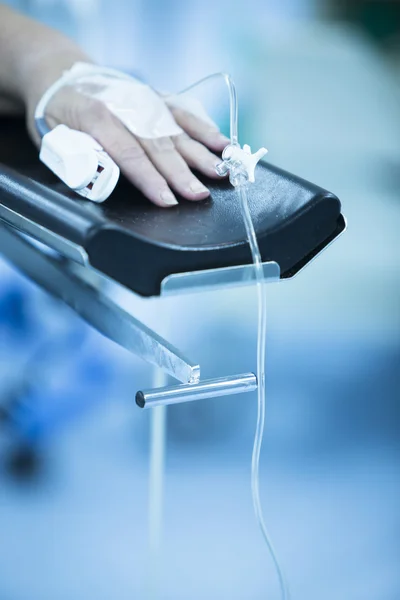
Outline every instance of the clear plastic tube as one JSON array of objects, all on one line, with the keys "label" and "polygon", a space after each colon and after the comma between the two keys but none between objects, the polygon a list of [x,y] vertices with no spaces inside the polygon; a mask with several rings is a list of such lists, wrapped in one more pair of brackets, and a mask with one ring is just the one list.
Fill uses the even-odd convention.
[{"label": "clear plastic tube", "polygon": [[257,349],[257,376],[258,384],[257,393],[258,399],[257,422],[252,455],[251,476],[251,487],[254,511],[259,526],[275,567],[279,582],[281,595],[283,600],[289,600],[289,594],[284,575],[275,550],[265,524],[260,495],[260,480],[259,469],[261,450],[265,425],[266,397],[265,372],[266,354],[266,342],[267,312],[265,288],[262,261],[248,205],[246,184],[240,184],[237,189],[240,198],[243,217],[253,260],[255,272],[258,301],[258,326]]},{"label": "clear plastic tube", "polygon": [[[266,346],[267,309],[262,260],[248,204],[247,193],[247,175],[241,170],[239,166],[235,173],[230,172],[230,180],[236,187],[240,200],[242,213],[254,266],[258,300],[258,326],[257,349],[257,377],[258,383],[257,422],[252,455],[251,472],[251,489],[255,516],[272,559],[278,578],[282,600],[289,600],[289,593],[285,578],[270,537],[266,527],[261,504],[259,466],[265,424],[266,396],[265,376]],[[238,105],[235,85],[229,75],[222,73],[217,73],[208,76],[188,87],[179,93],[185,93],[207,81],[214,78],[223,78],[228,87],[230,96],[230,137],[232,145],[238,145]]]},{"label": "clear plastic tube", "polygon": [[230,108],[230,139],[232,145],[238,145],[238,106],[236,89],[232,79],[228,74],[220,72],[218,73],[211,74],[192,84],[179,92],[179,96],[186,93],[208,81],[216,78],[220,79],[223,78],[229,90]]}]

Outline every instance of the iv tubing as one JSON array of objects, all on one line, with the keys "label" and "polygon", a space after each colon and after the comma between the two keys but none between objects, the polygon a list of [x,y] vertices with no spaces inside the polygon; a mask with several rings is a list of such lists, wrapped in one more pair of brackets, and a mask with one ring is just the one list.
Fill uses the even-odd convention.
[{"label": "iv tubing", "polygon": [[236,90],[234,83],[229,74],[223,73],[215,73],[207,76],[192,84],[178,93],[179,96],[199,86],[209,80],[216,78],[223,78],[229,90],[230,102],[230,137],[232,145],[238,145],[238,106]]},{"label": "iv tubing", "polygon": [[[257,351],[257,377],[258,383],[257,422],[252,455],[251,472],[251,487],[255,516],[272,559],[278,578],[280,591],[282,600],[289,600],[289,593],[285,578],[265,524],[261,503],[259,483],[259,467],[262,443],[265,425],[265,398],[266,394],[265,381],[266,339],[267,314],[266,309],[266,298],[264,286],[264,275],[261,257],[247,199],[247,176],[238,168],[231,179],[237,189],[241,204],[242,213],[254,265],[258,300],[258,328]],[[224,73],[216,73],[205,77],[181,91],[180,94],[187,92],[205,82],[215,78],[223,78],[229,89],[230,101],[230,139],[232,145],[238,145],[238,106],[236,88],[230,76]]]},{"label": "iv tubing", "polygon": [[242,213],[248,237],[255,270],[258,301],[258,328],[257,351],[257,374],[258,384],[257,393],[258,399],[257,422],[252,455],[251,474],[251,487],[255,516],[269,551],[277,573],[282,600],[289,600],[289,593],[279,561],[265,524],[260,495],[260,485],[259,466],[265,423],[265,398],[266,394],[265,379],[266,344],[266,329],[267,325],[266,298],[262,261],[248,205],[246,185],[238,185],[237,191],[240,197],[242,208]]}]

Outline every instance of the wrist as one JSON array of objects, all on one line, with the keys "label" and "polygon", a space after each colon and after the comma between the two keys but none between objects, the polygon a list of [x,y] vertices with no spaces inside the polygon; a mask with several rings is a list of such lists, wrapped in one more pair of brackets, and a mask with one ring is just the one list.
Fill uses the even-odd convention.
[{"label": "wrist", "polygon": [[42,48],[34,55],[24,60],[20,68],[19,76],[20,86],[20,94],[23,102],[28,110],[33,110],[46,90],[58,79],[61,77],[64,71],[72,67],[77,61],[92,62],[79,48],[71,44],[57,46],[56,51]]},{"label": "wrist", "polygon": [[56,51],[50,52],[42,47],[39,52],[28,60],[22,65],[20,73],[21,89],[21,95],[25,106],[28,129],[33,140],[38,144],[39,138],[34,123],[34,114],[38,103],[43,95],[50,86],[62,76],[63,72],[69,69],[78,61],[88,62],[92,62],[78,47],[70,43],[65,45],[59,44]]}]

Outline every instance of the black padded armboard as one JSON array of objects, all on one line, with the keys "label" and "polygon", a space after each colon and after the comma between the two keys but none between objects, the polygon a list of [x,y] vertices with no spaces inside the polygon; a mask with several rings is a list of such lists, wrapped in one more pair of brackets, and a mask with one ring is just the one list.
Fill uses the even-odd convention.
[{"label": "black padded armboard", "polygon": [[[38,160],[37,151],[28,139],[22,119],[0,119],[0,203],[84,248],[93,266],[141,295],[147,296],[159,294],[162,279],[169,274],[250,263],[251,259],[236,192],[227,180],[216,181],[204,180],[211,191],[211,197],[204,202],[190,202],[181,200],[179,206],[169,209],[161,209],[152,205],[131,185],[122,177],[114,193],[105,203],[98,205],[81,199],[55,178]],[[263,161],[257,168],[255,184],[249,184],[249,203],[263,260],[274,260],[280,265],[282,277],[291,276],[344,229],[340,201],[331,193]]]}]

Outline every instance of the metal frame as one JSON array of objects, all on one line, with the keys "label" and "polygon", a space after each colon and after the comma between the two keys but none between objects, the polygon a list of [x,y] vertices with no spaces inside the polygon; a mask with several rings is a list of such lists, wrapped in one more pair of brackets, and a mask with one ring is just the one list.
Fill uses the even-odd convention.
[{"label": "metal frame", "polygon": [[[176,379],[183,384],[141,391],[136,393],[136,404],[142,408],[171,404],[257,390],[257,377],[251,373],[204,381],[200,381],[200,366],[188,358],[171,344],[119,306],[104,294],[101,283],[108,278],[91,267],[86,250],[0,204],[0,253],[22,272],[54,296],[62,300],[103,335]],[[170,275],[161,284],[161,296],[193,292],[197,290],[214,289],[252,284],[255,280],[253,265],[247,265]],[[263,263],[265,282],[280,281],[280,267],[275,261]],[[56,256],[46,253],[34,240],[61,254]]]},{"label": "metal frame", "polygon": [[69,262],[47,255],[10,228],[0,224],[0,253],[22,272],[54,296],[61,299],[103,335],[184,383],[199,381],[200,369],[199,365],[187,358],[171,344],[104,295],[95,282],[88,283],[78,272],[72,270]]},{"label": "metal frame", "polygon": [[[140,392],[136,396],[137,404],[143,408],[249,391],[256,389],[257,383],[255,375],[251,373],[200,382],[200,366],[183,354],[176,348],[115,303],[102,292],[102,277],[89,277],[97,272],[87,266],[83,267],[61,258],[47,254],[32,241],[9,226],[0,223],[0,253],[18,269],[54,296],[62,300],[96,329],[111,340],[165,372],[184,384]],[[218,285],[218,276],[224,269],[213,270],[205,277],[209,285]],[[188,278],[189,282],[188,289],[192,289],[192,277],[189,273]],[[248,273],[243,272],[250,283]],[[41,235],[42,243],[47,238]],[[180,285],[185,278],[180,276]]]},{"label": "metal frame", "polygon": [[89,264],[88,256],[84,248],[79,245],[74,243],[51,231],[35,222],[5,206],[0,203],[0,218],[5,224],[14,228],[23,233],[28,235],[64,256],[81,264],[85,265]]}]

